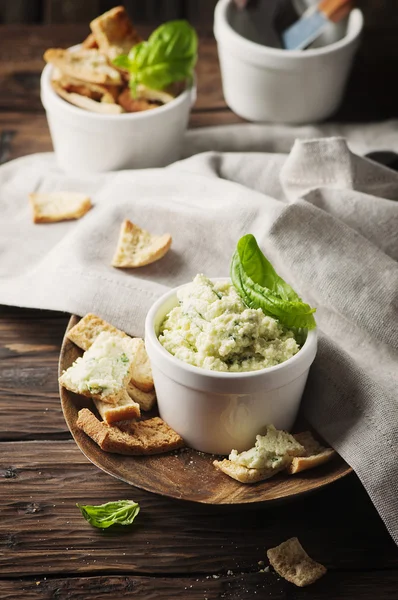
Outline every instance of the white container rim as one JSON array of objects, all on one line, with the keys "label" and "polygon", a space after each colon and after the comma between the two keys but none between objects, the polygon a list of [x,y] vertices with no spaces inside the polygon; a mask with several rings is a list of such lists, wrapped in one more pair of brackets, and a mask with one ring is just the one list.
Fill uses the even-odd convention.
[{"label": "white container rim", "polygon": [[[188,282],[167,292],[158,299],[152,306],[148,312],[145,323],[145,340],[156,353],[163,363],[168,365],[173,370],[178,369],[193,374],[195,378],[233,381],[234,380],[252,380],[263,378],[265,374],[280,374],[287,369],[293,368],[298,372],[303,365],[302,372],[311,364],[315,355],[317,343],[317,329],[309,330],[307,336],[306,341],[297,353],[292,357],[280,364],[254,371],[238,372],[229,372],[215,371],[192,365],[177,358],[166,350],[160,342],[155,331],[155,320],[160,310],[177,292],[188,284]],[[230,277],[216,277],[210,279],[213,281],[230,281]],[[305,367],[303,363],[308,363]]]},{"label": "white container rim", "polygon": [[[46,110],[53,108],[63,111],[71,115],[80,117],[84,116],[84,119],[88,121],[112,122],[135,121],[141,120],[142,121],[149,120],[154,117],[153,112],[157,115],[161,113],[165,113],[176,108],[184,102],[188,95],[191,97],[191,107],[196,100],[196,92],[195,83],[187,88],[171,101],[152,110],[143,111],[132,113],[110,114],[105,114],[92,112],[69,103],[58,95],[53,88],[51,84],[51,77],[53,70],[53,65],[47,64],[42,71],[41,78],[42,101]],[[79,46],[74,46],[69,49],[74,50],[79,48]]]},{"label": "white container rim", "polygon": [[[235,46],[240,49],[241,56],[245,56],[245,53],[250,52],[259,58],[272,56],[280,58],[287,58],[295,60],[307,60],[312,58],[334,53],[349,45],[358,38],[363,28],[364,19],[362,11],[357,8],[353,9],[350,14],[350,19],[347,33],[342,39],[327,45],[316,48],[304,50],[288,50],[270,47],[252,41],[242,36],[233,29],[229,23],[227,17],[227,12],[233,0],[219,0],[215,8],[214,29],[214,34],[218,42],[223,42],[228,40]],[[247,57],[249,61],[251,57]]]}]

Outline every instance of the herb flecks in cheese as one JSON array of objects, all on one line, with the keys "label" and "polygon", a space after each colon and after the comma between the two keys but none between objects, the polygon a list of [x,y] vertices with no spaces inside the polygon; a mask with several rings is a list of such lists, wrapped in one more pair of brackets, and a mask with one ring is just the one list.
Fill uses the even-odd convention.
[{"label": "herb flecks in cheese", "polygon": [[229,460],[242,466],[253,469],[261,469],[268,468],[279,469],[283,466],[288,465],[293,456],[302,456],[305,450],[303,446],[290,434],[284,431],[278,430],[273,426],[269,424],[265,435],[257,435],[255,446],[249,450],[239,453],[235,450],[232,450],[230,455]]},{"label": "herb flecks in cheese", "polygon": [[135,351],[134,340],[128,337],[120,337],[108,332],[101,332],[88,350],[74,362],[72,366],[62,375],[61,379],[69,388],[73,388],[84,394],[88,392],[94,395],[113,395],[121,391],[128,381],[131,365]]},{"label": "herb flecks in cheese", "polygon": [[261,309],[251,309],[246,306],[231,283],[227,281],[214,283],[201,274],[195,277],[193,281],[178,292],[179,305],[170,311],[162,324],[159,339],[160,343],[172,354],[179,359],[195,366],[218,371],[239,372],[258,370],[280,364],[295,355],[300,349],[292,331],[286,329],[271,317],[265,315]]}]

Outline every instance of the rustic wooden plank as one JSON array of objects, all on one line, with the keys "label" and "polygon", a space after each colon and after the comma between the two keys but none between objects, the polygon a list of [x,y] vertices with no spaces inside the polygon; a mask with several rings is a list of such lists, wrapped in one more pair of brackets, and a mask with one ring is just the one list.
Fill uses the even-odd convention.
[{"label": "rustic wooden plank", "polygon": [[0,596],[9,600],[53,600],[57,598],[68,598],[68,600],[86,600],[91,597],[100,600],[113,600],[121,598],[145,600],[169,600],[173,598],[182,598],[192,600],[252,600],[259,598],[270,600],[278,600],[282,598],[292,600],[337,600],[373,600],[378,597],[382,600],[396,600],[397,571],[383,571],[373,570],[361,573],[346,571],[330,571],[320,580],[313,585],[304,589],[296,587],[277,576],[274,571],[247,573],[236,572],[230,575],[213,573],[207,576],[177,577],[170,578],[158,577],[105,576],[46,579],[41,577],[25,580],[0,581]]},{"label": "rustic wooden plank", "polygon": [[52,150],[52,144],[45,114],[37,113],[20,113],[13,111],[0,111],[0,131],[8,132],[8,138],[6,159],[9,160],[37,152],[46,152]]},{"label": "rustic wooden plank", "polygon": [[[310,554],[330,568],[398,568],[398,550],[388,535],[369,499],[354,475],[322,491],[291,504],[283,504],[243,511],[231,508],[216,509],[195,504],[172,501],[134,488],[112,478],[90,464],[72,441],[60,442],[2,442],[0,457],[0,505],[3,511],[0,526],[0,572],[2,577],[14,577],[73,573],[94,574],[100,572],[126,574],[154,574],[221,573],[257,570],[258,561],[265,559],[265,550],[294,535],[298,536]],[[96,504],[125,498],[140,502],[141,512],[134,526],[125,530],[104,531],[93,528],[83,519],[74,503]]]},{"label": "rustic wooden plank", "polygon": [[44,0],[44,9],[43,20],[44,22],[53,24],[58,23],[88,23],[102,12],[100,6],[100,0],[71,1],[66,2],[63,0]]},{"label": "rustic wooden plank", "polygon": [[70,437],[61,411],[57,379],[59,351],[68,316],[62,313],[29,310],[0,306],[0,440],[47,439],[66,439]]},{"label": "rustic wooden plank", "polygon": [[26,0],[14,0],[10,2],[6,0],[0,0],[0,23],[10,24],[11,23],[22,23],[39,22],[41,14],[40,7],[40,0],[31,0],[27,3]]}]

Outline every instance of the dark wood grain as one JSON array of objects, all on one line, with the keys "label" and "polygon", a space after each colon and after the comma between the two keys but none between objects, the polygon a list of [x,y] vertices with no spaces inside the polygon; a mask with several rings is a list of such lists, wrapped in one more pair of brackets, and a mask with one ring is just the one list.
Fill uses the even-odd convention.
[{"label": "dark wood grain", "polygon": [[310,599],[323,600],[332,598],[336,600],[396,600],[396,577],[394,572],[373,570],[363,573],[359,580],[357,572],[345,571],[330,571],[314,585],[307,588],[298,588],[278,577],[274,572],[262,573],[246,573],[236,572],[231,575],[213,573],[204,577],[199,575],[191,578],[176,577],[170,578],[161,577],[157,578],[122,576],[83,577],[44,579],[40,577],[26,580],[0,581],[0,596],[9,600],[53,600],[57,598],[72,600],[86,600],[91,597],[97,600],[117,600],[121,598],[143,600],[169,600],[176,598],[195,600],[255,600],[256,598],[270,600],[306,600]]},{"label": "dark wood grain", "polygon": [[28,311],[10,307],[0,307],[0,399],[1,403],[0,440],[8,440],[70,438],[60,407],[57,377],[58,358],[67,318],[61,314],[48,311]]},{"label": "dark wood grain", "polygon": [[[5,442],[1,444],[0,467],[0,577],[10,577],[76,573],[85,574],[115,573],[124,574],[206,574],[256,570],[258,561],[265,559],[265,550],[296,534],[309,552],[329,568],[373,569],[398,567],[398,552],[362,487],[354,475],[295,503],[243,510],[232,506],[219,508],[165,499],[130,486],[110,477],[88,462],[73,441],[36,442]],[[82,517],[75,503],[96,504],[119,499],[131,499],[140,503],[141,511],[132,528],[102,531],[91,527]]]}]

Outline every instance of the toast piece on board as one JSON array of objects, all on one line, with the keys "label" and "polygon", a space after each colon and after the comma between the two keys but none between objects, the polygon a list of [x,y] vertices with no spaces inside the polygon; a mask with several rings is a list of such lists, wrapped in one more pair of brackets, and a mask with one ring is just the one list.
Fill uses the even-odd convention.
[{"label": "toast piece on board", "polygon": [[233,462],[227,459],[221,461],[213,460],[213,465],[218,469],[230,477],[242,483],[249,484],[256,483],[268,479],[285,468],[286,464],[284,464],[279,468],[266,467],[261,469],[255,469],[246,467]]},{"label": "toast piece on board", "polygon": [[180,448],[184,445],[183,439],[162,420],[158,417],[144,421],[125,423],[119,426],[107,424],[98,420],[92,412],[85,408],[80,410],[78,414],[77,426],[85,432],[100,448],[106,452],[129,455],[148,455],[164,453]]},{"label": "toast piece on board", "polygon": [[124,392],[117,401],[115,406],[97,399],[93,400],[96,407],[103,420],[107,423],[110,424],[126,420],[130,420],[139,418],[141,414],[140,410],[140,406],[137,402],[133,401],[127,392]]},{"label": "toast piece on board", "polygon": [[301,456],[294,457],[286,469],[288,473],[293,474],[322,465],[331,460],[337,453],[331,448],[326,448],[319,443],[312,435],[309,431],[298,433],[299,434],[294,434],[294,438],[304,447],[305,453]]},{"label": "toast piece on board", "polygon": [[89,313],[81,319],[78,323],[67,332],[66,337],[85,351],[88,350],[100,333],[104,332],[104,331],[120,337],[129,337],[124,332],[111,325],[96,315]]},{"label": "toast piece on board", "polygon": [[155,390],[145,392],[138,388],[132,383],[130,382],[127,387],[127,392],[132,400],[139,404],[141,410],[146,411],[150,411],[154,406],[156,402],[156,394]]},{"label": "toast piece on board", "polygon": [[88,350],[80,357],[59,377],[59,383],[72,392],[97,399],[116,406],[121,396],[125,394],[125,389],[131,377],[137,344],[137,338],[121,337],[108,332],[101,332]]},{"label": "toast piece on board", "polygon": [[141,338],[134,338],[137,340],[135,350],[135,355],[131,375],[131,383],[144,392],[151,392],[154,388],[154,384],[150,361],[145,348],[144,340]]}]

